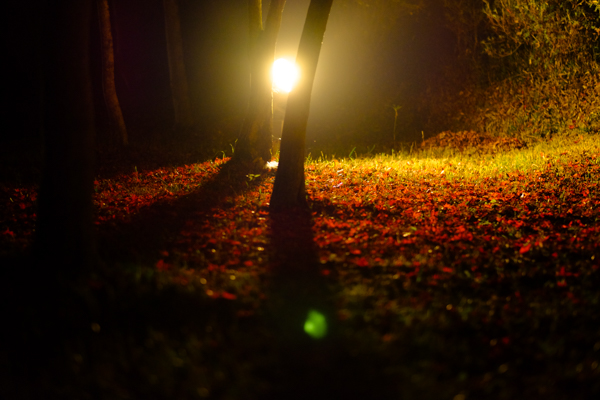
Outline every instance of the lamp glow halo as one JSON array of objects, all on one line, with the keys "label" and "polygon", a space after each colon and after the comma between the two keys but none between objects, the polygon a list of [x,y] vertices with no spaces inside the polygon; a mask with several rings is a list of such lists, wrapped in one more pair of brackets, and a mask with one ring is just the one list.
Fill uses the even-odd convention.
[{"label": "lamp glow halo", "polygon": [[294,63],[284,58],[278,58],[273,64],[271,73],[272,73],[273,90],[277,92],[289,93],[292,90],[298,79],[299,73],[298,69]]}]

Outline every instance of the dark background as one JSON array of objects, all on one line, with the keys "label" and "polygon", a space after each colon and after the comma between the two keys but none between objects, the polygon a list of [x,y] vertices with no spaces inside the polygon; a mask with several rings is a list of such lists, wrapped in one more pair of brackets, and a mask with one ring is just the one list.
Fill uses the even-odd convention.
[{"label": "dark background", "polygon": [[[386,13],[363,7],[351,1],[335,1],[325,37],[315,83],[307,138],[309,144],[319,140],[349,143],[376,143],[391,139],[394,117],[393,105],[402,105],[398,133],[399,140],[409,141],[419,139],[427,118],[419,107],[428,86],[442,71],[443,66],[453,60],[453,36],[446,30],[437,0],[427,0],[425,9],[418,13],[402,15],[394,20],[386,18]],[[245,0],[180,0],[180,6],[187,74],[193,109],[197,117],[196,135],[205,137],[217,134],[234,141],[246,107],[249,81],[247,55],[247,4]],[[121,0],[110,2],[115,54],[117,91],[127,126],[134,142],[170,134],[173,120],[161,0]],[[2,143],[40,140],[42,136],[41,110],[43,90],[41,80],[43,64],[43,9],[38,2],[9,2],[3,14],[4,68],[1,111]],[[294,58],[310,0],[292,0],[287,2],[277,48],[277,57]],[[101,94],[100,48],[96,18],[92,27],[92,63],[99,143],[106,128],[104,103]]]}]

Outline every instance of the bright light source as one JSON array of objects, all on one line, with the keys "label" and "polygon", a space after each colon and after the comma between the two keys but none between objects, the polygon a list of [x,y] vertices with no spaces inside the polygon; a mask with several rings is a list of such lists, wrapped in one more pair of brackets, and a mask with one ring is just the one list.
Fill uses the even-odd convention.
[{"label": "bright light source", "polygon": [[293,88],[297,81],[299,75],[298,68],[291,61],[281,58],[275,61],[272,68],[272,72],[273,90],[276,92],[282,92],[289,93]]},{"label": "bright light source", "polygon": [[306,333],[310,336],[315,339],[319,339],[325,336],[327,332],[327,324],[325,316],[319,312],[314,310],[310,310],[304,325],[304,329]]},{"label": "bright light source", "polygon": [[276,161],[269,161],[268,163],[267,161],[266,168],[272,170],[278,169],[277,168],[278,166],[278,162]]}]

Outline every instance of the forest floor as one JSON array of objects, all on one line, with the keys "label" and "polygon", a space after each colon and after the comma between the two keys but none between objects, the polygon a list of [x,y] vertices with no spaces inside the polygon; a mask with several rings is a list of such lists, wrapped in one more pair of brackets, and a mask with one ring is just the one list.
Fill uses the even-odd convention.
[{"label": "forest floor", "polygon": [[[41,390],[49,398],[106,399],[342,399],[592,399],[600,393],[600,141],[598,135],[572,135],[525,147],[523,143],[454,145],[439,138],[411,154],[308,160],[305,171],[310,211],[271,215],[268,206],[275,170],[240,171],[223,159],[165,167],[130,166],[99,175],[94,184],[100,267],[80,286],[56,302],[41,300],[27,292],[27,282],[3,289],[3,302],[10,308],[0,365],[9,372],[0,381],[6,398],[33,398]],[[0,183],[0,255],[4,278],[10,268],[26,269],[26,256],[35,226],[36,188],[31,184]],[[303,330],[310,309],[325,315],[327,335],[315,340]]]}]

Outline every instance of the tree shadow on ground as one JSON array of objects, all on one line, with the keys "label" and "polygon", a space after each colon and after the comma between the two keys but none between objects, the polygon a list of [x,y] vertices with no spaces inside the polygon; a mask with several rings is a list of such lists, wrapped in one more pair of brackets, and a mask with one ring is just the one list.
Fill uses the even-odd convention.
[{"label": "tree shadow on ground", "polygon": [[[178,337],[185,336],[180,332],[203,332],[209,321],[236,314],[233,303],[222,299],[199,301],[198,293],[177,291],[172,288],[159,289],[151,283],[140,283],[123,276],[122,266],[129,264],[154,267],[159,249],[179,233],[189,215],[193,213],[195,218],[223,202],[225,198],[242,194],[260,183],[260,177],[247,182],[248,169],[227,163],[196,191],[175,200],[159,201],[143,209],[126,222],[99,225],[98,246],[101,267],[90,276],[86,276],[76,283],[57,285],[51,282],[42,282],[30,272],[32,261],[28,255],[2,259],[7,262],[2,269],[2,289],[1,297],[6,325],[0,350],[0,363],[9,369],[8,378],[0,380],[0,397],[29,399],[44,398],[64,398],[56,392],[67,392],[78,398],[81,393],[94,393],[101,398],[112,398],[116,392],[122,391],[135,394],[136,398],[161,398],[161,388],[153,388],[158,393],[149,397],[147,383],[140,375],[147,365],[142,365],[140,354],[146,350],[145,345],[151,331],[169,332]],[[178,342],[174,340],[166,345],[174,347]],[[50,269],[61,267],[49,264]]]},{"label": "tree shadow on ground", "polygon": [[[239,307],[235,301],[209,298],[203,293],[175,287],[154,287],[152,282],[136,282],[130,278],[123,278],[121,268],[128,263],[154,268],[160,250],[180,233],[188,218],[200,219],[216,207],[227,207],[224,202],[260,184],[260,178],[247,181],[248,170],[225,163],[220,170],[196,191],[177,199],[158,202],[143,209],[127,222],[100,225],[99,250],[105,264],[103,288],[75,288],[93,296],[97,309],[91,311],[81,301],[85,294],[65,295],[63,300],[50,302],[30,297],[28,305],[15,308],[9,318],[11,329],[5,342],[10,342],[13,349],[4,361],[14,367],[11,393],[21,393],[20,398],[56,398],[51,393],[94,394],[98,398],[114,398],[115,393],[125,393],[131,398],[197,398],[188,394],[206,384],[204,375],[210,376],[210,398],[226,398],[232,384],[239,384],[247,399],[352,398],[389,398],[391,385],[381,373],[381,362],[373,352],[355,352],[353,343],[343,338],[342,327],[336,322],[334,282],[322,273],[313,234],[311,211],[271,214],[267,296],[256,316],[241,318],[236,316]],[[328,335],[321,339],[310,338],[302,328],[310,309],[320,311],[328,320]],[[184,360],[189,376],[181,375],[182,368],[173,366],[170,354],[176,354],[185,345],[189,351]],[[27,299],[28,293],[20,290],[20,296],[7,296],[11,301]],[[155,373],[159,384],[149,385],[146,374]],[[200,338],[207,346],[189,347],[193,338]],[[156,334],[168,339],[156,344]],[[224,370],[228,379],[218,378]],[[32,387],[29,393],[21,392],[26,387]],[[40,387],[39,382],[52,382]],[[44,314],[43,324],[38,320]],[[236,372],[249,375],[241,377]]]},{"label": "tree shadow on ground", "polygon": [[[269,292],[266,307],[270,320],[271,329],[277,333],[273,345],[279,361],[275,369],[260,372],[272,385],[269,399],[373,398],[384,399],[393,397],[392,383],[386,380],[374,353],[360,354],[344,336],[343,327],[338,321],[335,302],[335,284],[319,261],[312,228],[313,223],[310,210],[295,210],[287,212],[271,213],[271,249],[273,260],[269,274]],[[314,310],[323,314],[327,322],[327,335],[322,338],[311,338],[303,329],[309,310]]]},{"label": "tree shadow on ground", "polygon": [[179,234],[187,221],[192,217],[198,219],[215,207],[223,207],[226,199],[235,197],[259,185],[265,175],[258,177],[249,181],[246,177],[252,171],[245,166],[230,162],[226,162],[218,171],[196,190],[179,198],[160,201],[142,209],[127,222],[119,223],[112,225],[104,224],[99,227],[98,237],[100,257],[110,263],[134,263],[152,265],[159,256],[158,251]]}]

